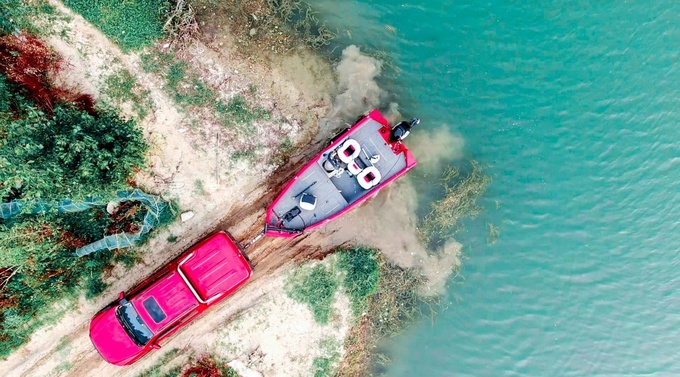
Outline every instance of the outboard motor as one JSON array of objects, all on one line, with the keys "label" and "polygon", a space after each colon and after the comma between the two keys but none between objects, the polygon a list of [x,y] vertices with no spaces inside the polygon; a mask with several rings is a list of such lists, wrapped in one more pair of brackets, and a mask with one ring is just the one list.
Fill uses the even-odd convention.
[{"label": "outboard motor", "polygon": [[396,142],[401,141],[407,137],[410,133],[411,128],[421,122],[418,118],[414,118],[410,121],[403,121],[398,124],[392,129],[390,134],[389,141],[393,143]]}]

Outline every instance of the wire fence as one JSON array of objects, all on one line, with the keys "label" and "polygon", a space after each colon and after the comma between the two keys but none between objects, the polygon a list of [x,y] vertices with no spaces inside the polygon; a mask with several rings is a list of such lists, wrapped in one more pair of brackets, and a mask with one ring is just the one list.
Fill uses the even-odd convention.
[{"label": "wire fence", "polygon": [[170,204],[158,196],[145,193],[141,190],[136,189],[132,191],[120,191],[112,200],[105,200],[101,198],[91,198],[78,202],[73,202],[67,199],[57,203],[48,203],[40,201],[34,201],[16,200],[0,204],[0,217],[4,220],[19,214],[39,214],[55,210],[60,213],[81,212],[96,207],[106,206],[109,201],[119,202],[138,201],[142,203],[147,211],[144,216],[140,230],[136,233],[123,233],[111,235],[77,249],[76,254],[81,257],[105,249],[110,250],[131,247],[160,222],[160,215],[167,210]]}]

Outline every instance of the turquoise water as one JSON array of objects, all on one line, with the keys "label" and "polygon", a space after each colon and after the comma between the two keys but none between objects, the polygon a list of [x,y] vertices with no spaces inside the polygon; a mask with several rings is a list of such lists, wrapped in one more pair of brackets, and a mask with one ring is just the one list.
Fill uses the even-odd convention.
[{"label": "turquoise water", "polygon": [[[386,370],[389,376],[680,376],[680,191],[680,2],[670,0],[644,1],[514,1],[432,0],[419,2],[319,0],[312,2],[331,26],[349,30],[340,43],[387,51],[402,74],[385,78],[381,84],[394,94],[405,116],[419,115],[430,131],[448,127],[466,139],[466,156],[490,165],[488,169],[494,180],[483,200],[487,212],[457,236],[465,245],[464,279],[452,280],[435,322],[424,321],[390,343],[389,350],[394,362]],[[496,245],[486,245],[486,221],[499,226],[502,235]],[[396,27],[396,35],[384,25]]]}]

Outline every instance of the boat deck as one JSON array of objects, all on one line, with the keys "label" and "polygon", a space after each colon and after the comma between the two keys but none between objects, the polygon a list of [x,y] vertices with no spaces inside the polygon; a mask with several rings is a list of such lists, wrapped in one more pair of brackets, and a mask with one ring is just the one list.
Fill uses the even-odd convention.
[{"label": "boat deck", "polygon": [[[287,192],[285,197],[281,197],[272,210],[279,218],[292,209],[299,206],[300,196],[305,193],[315,196],[317,200],[316,207],[312,210],[302,210],[300,214],[282,225],[286,228],[300,230],[332,216],[376,189],[376,187],[366,190],[361,187],[356,176],[350,174],[346,169],[341,175],[329,177],[322,165],[328,155],[332,150],[325,150],[321,158],[304,171]],[[381,183],[393,176],[406,167],[406,160],[403,153],[396,155],[382,137],[379,131],[382,126],[379,122],[369,118],[366,123],[347,136],[343,140],[350,138],[359,142],[361,151],[355,161],[362,169],[372,165],[376,167],[381,174]],[[377,162],[371,163],[370,158],[374,156],[381,156]]]}]

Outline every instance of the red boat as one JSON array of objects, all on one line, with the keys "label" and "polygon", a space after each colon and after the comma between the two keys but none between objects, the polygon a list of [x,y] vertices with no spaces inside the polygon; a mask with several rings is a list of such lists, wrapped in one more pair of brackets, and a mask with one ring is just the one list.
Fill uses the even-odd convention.
[{"label": "red boat", "polygon": [[416,117],[409,122],[404,121],[392,128],[387,121],[378,110],[374,110],[359,119],[353,126],[335,138],[330,145],[304,167],[287,185],[283,191],[267,210],[265,230],[265,235],[279,237],[293,237],[305,231],[317,228],[342,215],[363,202],[416,165],[416,160],[402,141],[409,133],[411,128],[420,122]]}]

